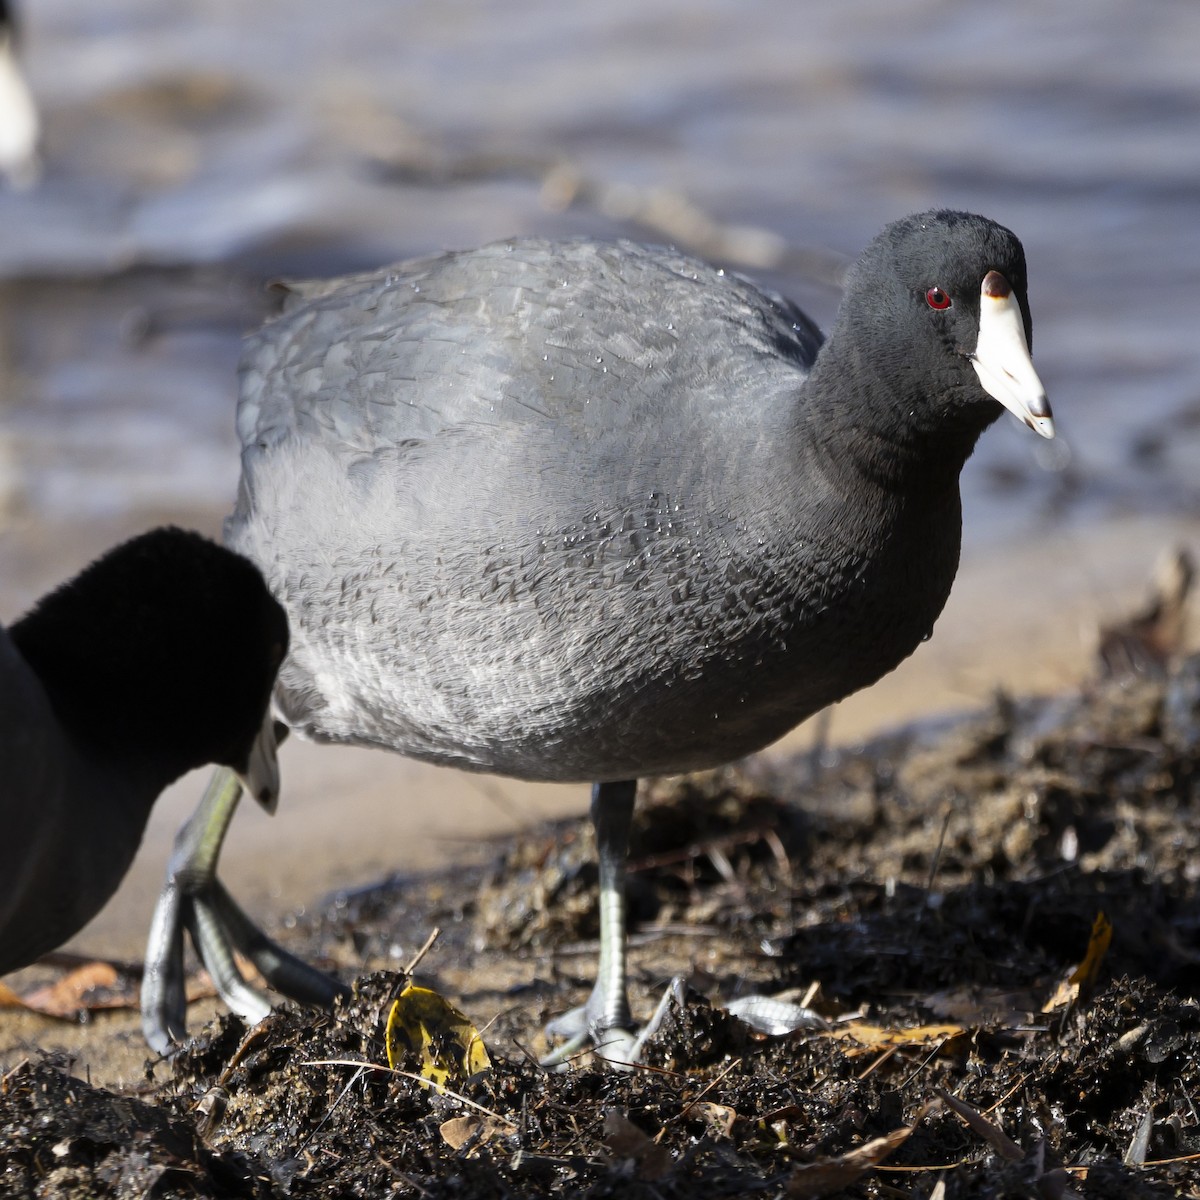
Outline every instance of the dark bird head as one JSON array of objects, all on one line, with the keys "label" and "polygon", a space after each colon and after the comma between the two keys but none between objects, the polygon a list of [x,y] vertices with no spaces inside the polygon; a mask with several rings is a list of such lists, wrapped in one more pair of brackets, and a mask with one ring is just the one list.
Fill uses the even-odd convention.
[{"label": "dark bird head", "polygon": [[1032,326],[1029,311],[1025,257],[1021,243],[1011,231],[982,216],[942,210],[922,213],[891,223],[874,239],[848,274],[845,295],[835,332],[845,326],[852,347],[870,348],[866,368],[883,387],[874,386],[873,420],[893,429],[900,442],[910,436],[958,443],[968,453],[982,430],[998,417],[1001,404],[1043,437],[1054,436],[1051,411],[1031,358]]},{"label": "dark bird head", "polygon": [[128,774],[156,793],[186,771],[211,762],[233,768],[260,803],[273,808],[278,786],[275,737],[268,709],[274,681],[289,644],[286,616],[252,563],[197,534],[163,527],[114,548],[43,599],[9,630],[14,644],[40,679],[57,718],[76,748],[91,760]]}]

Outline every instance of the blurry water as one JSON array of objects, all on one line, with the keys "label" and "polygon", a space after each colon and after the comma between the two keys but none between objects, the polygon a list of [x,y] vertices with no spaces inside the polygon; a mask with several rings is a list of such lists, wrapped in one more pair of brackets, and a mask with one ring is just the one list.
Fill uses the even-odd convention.
[{"label": "blurry water", "polygon": [[[631,227],[589,209],[548,212],[530,180],[416,186],[386,181],[370,164],[424,147],[449,159],[471,151],[566,155],[591,178],[679,190],[720,220],[766,227],[794,243],[853,255],[888,219],[931,204],[977,209],[1015,228],[1029,253],[1036,358],[1067,444],[1045,445],[1007,420],[986,438],[965,479],[968,542],[996,544],[1052,517],[1087,524],[1121,512],[1194,512],[1200,451],[1198,288],[1200,281],[1200,8],[1192,0],[956,3],[951,0],[846,0],[834,6],[783,0],[604,0],[578,5],[545,1],[201,0],[186,6],[151,0],[29,0],[25,43],[30,77],[45,111],[48,171],[38,191],[0,197],[0,512],[60,522],[151,510],[225,509],[238,471],[231,424],[238,335],[262,316],[259,282],[274,273],[338,273],[437,248],[527,232],[625,234]],[[768,277],[828,324],[837,292],[796,274]]]}]

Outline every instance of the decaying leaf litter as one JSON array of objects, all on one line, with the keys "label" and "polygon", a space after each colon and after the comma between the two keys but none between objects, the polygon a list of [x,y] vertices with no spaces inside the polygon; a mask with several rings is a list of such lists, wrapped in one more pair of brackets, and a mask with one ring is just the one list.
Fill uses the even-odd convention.
[{"label": "decaying leaf litter", "polygon": [[[341,899],[289,932],[290,948],[364,977],[333,1015],[284,1008],[250,1031],[230,1016],[205,1029],[173,1063],[151,1063],[139,1094],[120,1096],[70,1076],[68,1063],[28,1060],[0,1083],[0,1191],[16,1196],[475,1197],[559,1196],[1160,1197],[1200,1194],[1200,818],[1200,657],[1179,657],[1179,605],[1168,596],[1103,636],[1096,674],[1072,693],[1040,701],[1003,696],[969,719],[899,732],[855,752],[654,782],[643,790],[634,842],[632,985],[637,1012],[648,1016],[674,977],[683,977],[640,1069],[545,1072],[535,1065],[544,1020],[584,997],[596,932],[591,838],[582,819],[512,839],[486,868],[394,882]],[[389,1068],[384,1029],[407,979],[397,968],[437,925],[443,934],[417,968],[417,983],[440,992],[482,1031],[492,1069],[432,1086],[415,1059]],[[769,1038],[719,1007],[751,992],[812,1005],[828,1026]],[[1107,952],[1093,939],[1100,913],[1112,924]]]}]

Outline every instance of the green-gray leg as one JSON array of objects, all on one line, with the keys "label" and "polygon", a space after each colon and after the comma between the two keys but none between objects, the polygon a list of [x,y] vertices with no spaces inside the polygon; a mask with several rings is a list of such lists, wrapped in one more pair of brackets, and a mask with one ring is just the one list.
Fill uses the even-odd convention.
[{"label": "green-gray leg", "polygon": [[217,769],[196,811],[178,833],[150,930],[141,995],[142,1023],[145,1039],[156,1052],[167,1053],[173,1043],[185,1037],[186,1001],[184,989],[183,930],[190,932],[198,953],[226,1004],[250,1022],[259,1020],[271,1010],[270,999],[247,983],[234,961],[235,950],[245,955],[274,989],[302,1003],[328,1007],[344,987],[278,946],[252,923],[215,876],[220,852],[243,790],[237,776],[225,767]]},{"label": "green-gray leg", "polygon": [[599,961],[596,982],[586,1004],[553,1020],[547,1026],[547,1034],[569,1039],[543,1060],[545,1066],[561,1066],[590,1040],[600,1054],[615,1065],[634,1062],[636,1040],[631,1033],[632,1019],[628,1001],[625,947],[626,897],[626,870],[629,836],[636,795],[636,781],[600,783],[593,787],[591,813],[596,838],[599,872],[599,912],[600,924]]}]

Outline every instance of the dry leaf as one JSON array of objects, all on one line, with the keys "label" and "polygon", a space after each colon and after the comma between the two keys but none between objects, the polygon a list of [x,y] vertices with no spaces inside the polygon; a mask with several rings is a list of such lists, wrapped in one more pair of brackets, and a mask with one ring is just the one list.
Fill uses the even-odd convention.
[{"label": "dry leaf", "polygon": [[932,1106],[926,1106],[912,1126],[899,1128],[886,1135],[872,1140],[853,1150],[822,1162],[802,1165],[794,1168],[786,1187],[786,1195],[797,1200],[811,1200],[848,1187],[868,1171],[879,1164],[907,1139]]},{"label": "dry leaf", "polygon": [[512,1124],[487,1114],[469,1114],[448,1119],[438,1128],[444,1142],[452,1149],[457,1151],[474,1139],[477,1144],[511,1135],[516,1128]]},{"label": "dry leaf", "polygon": [[616,1110],[609,1110],[604,1117],[604,1145],[610,1157],[615,1160],[623,1160],[631,1165],[635,1176],[642,1181],[653,1181],[663,1178],[674,1164],[668,1148],[660,1144]]},{"label": "dry leaf", "polygon": [[1020,1161],[1024,1156],[1024,1152],[996,1125],[985,1117],[977,1109],[942,1089],[938,1089],[938,1094],[951,1109],[962,1118],[969,1128],[988,1143],[1003,1157],[1012,1161]]},{"label": "dry leaf", "polygon": [[[140,1003],[138,983],[130,969],[105,960],[86,960],[73,967],[54,982],[31,990],[22,996],[6,984],[0,983],[0,1009],[24,1009],[50,1018],[76,1022],[81,1012],[94,1012],[114,1010],[136,1010]],[[199,977],[188,981],[186,993],[188,1002],[218,994],[202,972]]]},{"label": "dry leaf", "polygon": [[938,1096],[967,1124],[969,1128],[985,1141],[1002,1157],[1013,1162],[1025,1161],[1032,1169],[1039,1194],[1049,1200],[1082,1200],[1081,1195],[1073,1190],[1071,1172],[1061,1167],[1046,1168],[1047,1143],[1044,1138],[1038,1141],[1029,1155],[997,1125],[988,1119],[977,1109],[942,1089],[938,1089]]},{"label": "dry leaf", "polygon": [[850,1056],[892,1048],[925,1046],[938,1041],[945,1042],[966,1033],[966,1028],[955,1024],[928,1025],[897,1030],[858,1022],[850,1022],[829,1032],[827,1036],[840,1040],[849,1040],[855,1042],[857,1046],[848,1047],[845,1052]]},{"label": "dry leaf", "polygon": [[689,1105],[682,1111],[681,1116],[686,1119],[704,1120],[718,1136],[728,1138],[732,1136],[732,1129],[738,1117],[736,1110],[729,1106],[706,1101],[698,1101]]},{"label": "dry leaf", "polygon": [[1010,1027],[1027,1022],[1030,1014],[1037,1011],[1040,1001],[1031,992],[965,986],[924,993],[918,997],[922,1007],[941,1018],[969,1028],[988,1026]]},{"label": "dry leaf", "polygon": [[452,1118],[442,1123],[439,1127],[439,1132],[444,1142],[452,1149],[457,1151],[480,1132],[482,1123],[475,1115],[466,1115]]},{"label": "dry leaf", "polygon": [[4,1009],[21,1008],[25,1007],[24,1001],[6,984],[0,981],[0,1009]]},{"label": "dry leaf", "polygon": [[[97,961],[75,968],[52,984],[36,989],[20,998],[22,1006],[41,1014],[62,1019],[75,1020],[81,1010],[94,1011],[101,1009],[128,1007],[131,1001],[129,982],[109,963]],[[131,993],[136,998],[136,988]]]},{"label": "dry leaf", "polygon": [[1101,911],[1096,915],[1090,935],[1087,950],[1082,961],[1064,981],[1060,982],[1053,995],[1042,1008],[1042,1013],[1049,1013],[1074,1003],[1082,993],[1086,996],[1095,985],[1103,960],[1106,955],[1112,940],[1113,928],[1105,913]]}]

